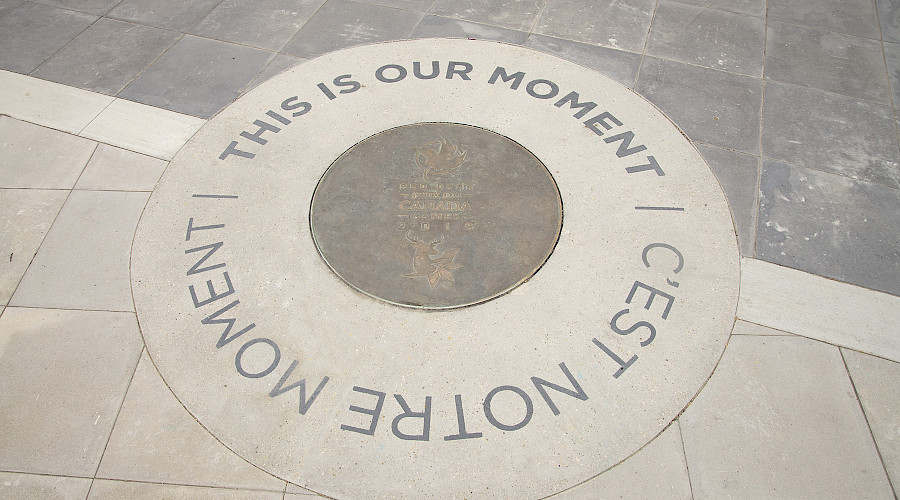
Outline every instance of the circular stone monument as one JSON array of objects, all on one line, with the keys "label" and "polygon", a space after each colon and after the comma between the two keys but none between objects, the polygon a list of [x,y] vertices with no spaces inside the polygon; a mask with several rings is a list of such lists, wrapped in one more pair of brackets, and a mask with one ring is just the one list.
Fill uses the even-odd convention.
[{"label": "circular stone monument", "polygon": [[739,282],[739,253],[729,209],[715,177],[686,137],[644,98],[601,75],[561,59],[517,46],[470,40],[416,40],[357,47],[313,59],[264,83],[210,120],[172,161],[149,202],[137,230],[132,257],[132,284],[139,323],[152,361],[179,400],[218,439],[248,461],[281,478],[331,497],[540,498],[582,483],[632,455],[662,431],[696,395],[715,368],[733,327]]}]

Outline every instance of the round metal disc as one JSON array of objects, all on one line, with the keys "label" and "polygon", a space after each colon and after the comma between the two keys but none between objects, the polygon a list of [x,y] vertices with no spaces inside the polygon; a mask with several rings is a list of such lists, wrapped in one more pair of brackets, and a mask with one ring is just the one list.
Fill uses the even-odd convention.
[{"label": "round metal disc", "polygon": [[398,305],[437,309],[472,305],[499,296],[531,277],[549,257],[559,237],[562,219],[562,206],[558,188],[546,167],[524,147],[505,137],[478,127],[445,123],[420,123],[390,129],[363,140],[348,150],[329,167],[316,188],[310,212],[311,231],[318,250],[335,273],[351,286],[373,297]]}]

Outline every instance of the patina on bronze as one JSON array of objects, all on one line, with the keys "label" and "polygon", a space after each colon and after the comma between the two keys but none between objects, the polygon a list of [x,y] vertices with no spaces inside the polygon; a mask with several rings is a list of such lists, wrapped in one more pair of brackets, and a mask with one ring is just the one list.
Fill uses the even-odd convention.
[{"label": "patina on bronze", "polygon": [[396,305],[429,309],[443,309],[473,305],[500,296],[530,278],[550,256],[558,240],[562,222],[562,205],[558,189],[548,169],[526,149],[504,136],[473,126],[444,123],[420,123],[390,129],[365,139],[341,155],[326,171],[313,194],[309,222],[315,243],[324,260],[340,278],[363,293]]}]

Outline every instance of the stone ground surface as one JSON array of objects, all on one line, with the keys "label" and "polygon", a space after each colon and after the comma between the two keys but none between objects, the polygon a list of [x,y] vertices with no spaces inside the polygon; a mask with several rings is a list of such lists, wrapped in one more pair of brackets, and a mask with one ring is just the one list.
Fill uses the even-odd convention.
[{"label": "stone ground surface", "polygon": [[147,358],[134,311],[128,272],[132,238],[143,207],[169,160],[206,120],[260,82],[309,58],[352,45],[408,38],[455,37],[497,40],[550,53],[601,72],[642,94],[679,125],[705,157],[729,198],[742,253],[741,293],[734,332],[715,373],[691,405],[661,434],[628,460],[591,480],[558,495],[563,498],[896,498],[900,477],[900,169],[896,101],[900,96],[900,2],[887,0],[543,1],[434,0],[326,1],[0,0],[0,295],[0,498],[298,498],[314,494],[253,467],[217,441],[174,398]]}]

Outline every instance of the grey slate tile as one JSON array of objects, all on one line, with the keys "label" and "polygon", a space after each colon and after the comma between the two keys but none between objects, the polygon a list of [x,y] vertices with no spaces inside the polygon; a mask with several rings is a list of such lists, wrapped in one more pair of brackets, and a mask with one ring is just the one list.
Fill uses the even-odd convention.
[{"label": "grey slate tile", "polygon": [[279,52],[253,80],[246,86],[242,92],[244,94],[271,78],[286,70],[304,62],[306,59]]},{"label": "grey slate tile", "polygon": [[763,120],[762,156],[793,164],[878,183],[891,188],[900,188],[900,152],[897,141],[897,134],[890,107],[799,87],[769,82],[766,86]]},{"label": "grey slate tile", "polygon": [[339,49],[357,45],[407,38],[425,15],[413,12],[357,2],[350,0],[328,0],[281,51],[303,57],[310,58]]},{"label": "grey slate tile", "polygon": [[142,103],[204,118],[210,117],[237,97],[242,89],[257,75],[272,56],[270,52],[213,40],[186,35],[143,73],[120,93],[121,97]]},{"label": "grey slate tile", "polygon": [[880,22],[882,41],[900,43],[900,0],[876,0],[878,16]]},{"label": "grey slate tile", "polygon": [[632,87],[642,58],[639,54],[556,38],[531,33],[526,43],[526,47],[549,53],[574,62],[597,71],[626,86]]},{"label": "grey slate tile", "polygon": [[885,42],[883,45],[889,80],[895,106],[900,103],[900,44],[891,43]]},{"label": "grey slate tile", "polygon": [[615,48],[638,53],[643,51],[656,1],[652,0],[599,0],[595,2],[585,2],[577,0],[549,0],[536,25],[534,32],[541,34]]},{"label": "grey slate tile", "polygon": [[890,95],[881,43],[877,41],[777,22],[769,21],[767,32],[765,77],[769,79],[806,86],[859,98],[889,103]]},{"label": "grey slate tile", "polygon": [[754,252],[758,199],[759,157],[704,145],[698,145],[699,150],[715,174],[726,195],[734,220],[742,256],[752,257]]},{"label": "grey slate tile", "polygon": [[109,12],[114,7],[122,0],[32,0],[33,2],[60,8],[77,11],[98,16],[102,16]]},{"label": "grey slate tile", "polygon": [[759,17],[764,17],[766,14],[766,0],[676,0],[682,3],[703,7],[731,12]]},{"label": "grey slate tile", "polygon": [[257,0],[250,2],[239,0],[226,0],[217,6],[196,26],[190,32],[195,34],[220,40],[273,50],[278,50],[285,45],[322,5],[326,0]]},{"label": "grey slate tile", "polygon": [[176,32],[109,19],[103,17],[70,42],[33,72],[31,76],[110,95],[116,95],[145,68],[177,40],[180,34]]},{"label": "grey slate tile", "polygon": [[434,0],[367,0],[367,3],[369,3],[383,6],[409,10],[420,12],[426,12],[434,2]]},{"label": "grey slate tile", "polygon": [[520,45],[524,44],[528,36],[526,32],[513,30],[438,16],[427,15],[420,23],[412,33],[411,38],[462,38],[488,40],[493,40]]},{"label": "grey slate tile", "polygon": [[22,4],[26,0],[0,0],[0,17],[1,17],[10,11]]},{"label": "grey slate tile", "polygon": [[879,38],[875,10],[875,0],[768,0],[768,19],[773,20],[784,21],[820,29],[840,32],[875,39]]},{"label": "grey slate tile", "polygon": [[760,18],[666,1],[662,1],[658,6],[655,13],[647,47],[647,54],[677,61],[758,77],[762,76],[765,39],[765,21]]},{"label": "grey slate tile", "polygon": [[194,26],[210,12],[221,0],[193,0],[186,2],[182,0],[125,0],[108,13],[109,17],[162,28],[184,32]]},{"label": "grey slate tile", "polygon": [[29,73],[99,18],[97,16],[26,2],[8,11],[0,19],[0,68],[24,74]]},{"label": "grey slate tile", "polygon": [[760,202],[756,249],[757,258],[778,264],[895,295],[900,295],[900,241],[897,237],[897,222],[900,218],[900,191],[815,170],[764,160],[760,184]]},{"label": "grey slate tile", "polygon": [[543,6],[547,0],[436,0],[429,12],[433,14],[476,22],[484,23],[516,30],[530,31]]},{"label": "grey slate tile", "polygon": [[760,109],[762,94],[762,81],[753,78],[645,56],[635,90],[655,104],[675,122],[694,141],[754,154],[758,154]]}]

